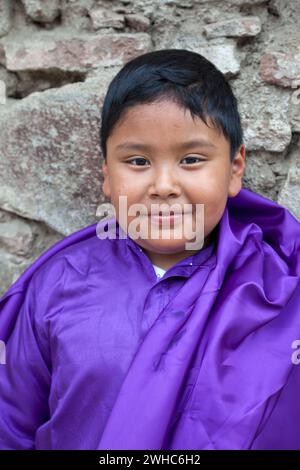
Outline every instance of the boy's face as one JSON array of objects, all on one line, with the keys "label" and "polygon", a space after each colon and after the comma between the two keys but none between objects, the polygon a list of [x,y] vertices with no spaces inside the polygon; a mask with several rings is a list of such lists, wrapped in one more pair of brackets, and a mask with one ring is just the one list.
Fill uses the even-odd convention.
[{"label": "boy's face", "polygon": [[[163,227],[154,223],[154,227],[162,236],[151,238],[150,226],[154,219],[150,217],[153,204],[164,204],[164,208],[170,207],[176,202],[183,212],[185,203],[192,208],[191,216],[193,228],[197,230],[196,204],[204,204],[204,226],[203,230],[204,240],[203,247],[207,246],[210,240],[210,235],[222,217],[228,197],[235,197],[242,187],[242,179],[245,167],[245,146],[241,146],[234,161],[230,162],[230,145],[223,135],[209,123],[210,128],[199,118],[193,119],[189,111],[183,109],[173,102],[168,100],[157,103],[138,105],[130,108],[114,129],[107,141],[107,162],[102,166],[104,178],[103,191],[115,208],[117,221],[125,229],[120,222],[120,196],[127,196],[127,208],[136,203],[143,204],[148,211],[149,231],[136,241],[154,264],[167,269],[180,260],[194,254],[197,250],[186,249],[186,243],[192,241],[184,236],[184,230],[180,239],[172,237],[176,222],[167,226],[171,237],[162,238]],[[145,147],[133,148],[135,147],[122,148],[118,146],[128,143],[135,143]],[[126,212],[126,219],[128,226],[138,215],[130,215]],[[184,143],[201,139],[204,143],[194,144],[185,148]]]}]

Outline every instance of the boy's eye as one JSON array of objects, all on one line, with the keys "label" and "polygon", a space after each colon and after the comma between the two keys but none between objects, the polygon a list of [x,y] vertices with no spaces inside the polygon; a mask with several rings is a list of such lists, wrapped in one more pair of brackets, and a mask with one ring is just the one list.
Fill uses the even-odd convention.
[{"label": "boy's eye", "polygon": [[195,156],[188,156],[190,157],[185,157],[182,161],[186,160],[190,162],[188,163],[196,163],[206,160]]},{"label": "boy's eye", "polygon": [[[143,163],[148,161],[144,158],[142,157],[138,157],[127,161],[125,162],[128,163],[133,164],[135,166],[146,166]],[[132,163],[135,162],[140,162],[136,164],[135,164]]]}]

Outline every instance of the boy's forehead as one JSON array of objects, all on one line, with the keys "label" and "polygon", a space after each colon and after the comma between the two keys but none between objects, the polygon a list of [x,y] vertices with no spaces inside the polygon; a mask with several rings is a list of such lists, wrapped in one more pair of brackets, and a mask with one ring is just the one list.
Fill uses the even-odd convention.
[{"label": "boy's forehead", "polygon": [[[126,122],[138,120],[142,119],[144,120],[148,120],[153,123],[158,121],[164,119],[167,115],[169,122],[176,123],[193,123],[194,121],[191,113],[189,109],[180,106],[176,103],[171,101],[163,101],[161,102],[157,102],[138,104],[131,107],[126,110],[124,114],[124,121]],[[156,120],[153,122],[153,118]]]},{"label": "boy's forehead", "polygon": [[224,136],[209,117],[206,124],[199,116],[192,116],[189,110],[179,107],[176,103],[168,102],[166,103],[153,103],[136,105],[128,109],[127,111],[116,125],[110,137],[111,142],[115,150],[130,149],[138,150],[143,148],[138,144],[156,147],[155,145],[165,143],[175,149],[180,148],[191,148],[196,145],[212,149],[218,147],[218,139],[224,140]]},{"label": "boy's forehead", "polygon": [[208,116],[205,123],[199,116],[192,115],[189,109],[185,109],[172,102],[157,103],[139,104],[127,109],[116,124],[112,134],[122,138],[126,137],[129,141],[131,131],[134,136],[139,135],[145,137],[152,132],[158,135],[164,135],[164,133],[173,133],[172,138],[182,140],[194,140],[202,134],[207,135],[207,139],[223,135],[214,123]]}]

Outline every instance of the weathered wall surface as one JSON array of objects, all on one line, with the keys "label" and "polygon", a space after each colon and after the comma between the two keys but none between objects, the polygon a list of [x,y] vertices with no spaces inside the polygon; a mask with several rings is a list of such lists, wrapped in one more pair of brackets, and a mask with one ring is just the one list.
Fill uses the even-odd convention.
[{"label": "weathered wall surface", "polygon": [[101,192],[101,156],[99,144],[100,108],[109,82],[126,61],[144,52],[165,48],[185,48],[201,53],[214,63],[228,77],[239,100],[247,150],[247,167],[243,185],[284,205],[300,220],[300,0],[122,0],[0,0],[0,294],[4,292],[26,267],[53,243],[74,231],[97,221],[96,207],[105,200]]}]

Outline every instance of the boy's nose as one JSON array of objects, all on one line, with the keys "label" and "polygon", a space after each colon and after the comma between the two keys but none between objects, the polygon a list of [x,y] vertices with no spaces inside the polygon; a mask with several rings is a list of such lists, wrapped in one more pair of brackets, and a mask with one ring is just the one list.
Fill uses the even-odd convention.
[{"label": "boy's nose", "polygon": [[163,171],[157,172],[153,175],[153,180],[151,183],[149,190],[149,195],[152,197],[156,197],[166,198],[172,196],[177,196],[181,194],[181,186],[178,178],[175,173],[167,169]]}]

